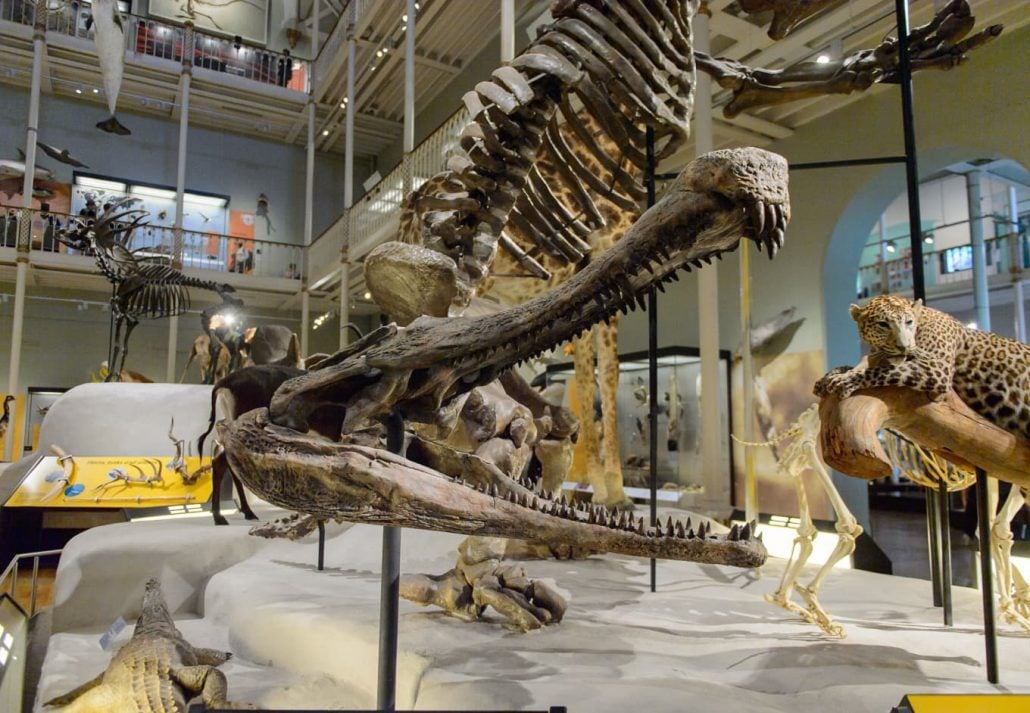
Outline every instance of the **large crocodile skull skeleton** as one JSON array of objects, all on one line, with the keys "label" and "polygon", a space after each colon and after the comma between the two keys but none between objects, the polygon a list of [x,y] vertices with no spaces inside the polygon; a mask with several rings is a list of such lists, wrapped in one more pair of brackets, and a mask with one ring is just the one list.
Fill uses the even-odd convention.
[{"label": "large crocodile skull skeleton", "polygon": [[[765,558],[765,549],[748,526],[716,537],[702,525],[695,531],[688,522],[650,528],[629,516],[546,499],[468,457],[465,472],[490,471],[475,487],[369,444],[360,435],[391,415],[413,422],[447,424],[462,393],[493,380],[514,365],[560,343],[616,312],[643,305],[646,291],[676,277],[676,273],[734,249],[745,236],[772,254],[782,245],[789,214],[786,161],[760,149],[737,149],[712,152],[692,162],[658,203],[646,212],[621,242],[559,288],[521,306],[482,318],[420,318],[404,329],[392,325],[330,359],[326,367],[286,382],[276,393],[268,410],[254,410],[234,422],[219,424],[219,434],[233,469],[255,493],[275,504],[322,518],[336,518],[470,534],[524,538],[644,556],[757,567]],[[309,430],[340,437],[338,443],[308,434]]]}]

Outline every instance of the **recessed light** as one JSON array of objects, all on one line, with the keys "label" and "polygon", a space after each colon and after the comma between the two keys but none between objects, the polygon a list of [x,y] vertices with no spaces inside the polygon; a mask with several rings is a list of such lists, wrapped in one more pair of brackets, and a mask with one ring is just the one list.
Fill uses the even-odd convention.
[{"label": "recessed light", "polygon": [[816,59],[816,63],[821,64],[828,64],[831,60],[830,56],[826,54],[820,54]]},{"label": "recessed light", "polygon": [[328,136],[330,133],[331,132],[327,129],[325,129],[322,131],[322,135],[324,136]]},{"label": "recessed light", "polygon": [[93,88],[92,91],[93,94],[97,94],[99,93],[99,89],[97,88]]},{"label": "recessed light", "polygon": [[81,95],[82,93],[82,89],[78,88],[74,89],[75,93]]}]

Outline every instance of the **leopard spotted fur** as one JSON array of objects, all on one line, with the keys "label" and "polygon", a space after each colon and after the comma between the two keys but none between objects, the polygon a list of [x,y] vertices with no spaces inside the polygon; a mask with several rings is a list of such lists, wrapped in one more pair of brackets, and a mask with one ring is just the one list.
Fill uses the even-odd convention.
[{"label": "leopard spotted fur", "polygon": [[871,347],[867,367],[842,367],[829,373],[815,385],[817,396],[835,395],[843,399],[859,389],[891,385],[908,387],[927,393],[937,402],[952,388],[967,405],[990,422],[1014,434],[1030,439],[1030,346],[992,333],[966,327],[949,315],[899,296],[883,295],[872,299],[865,308],[851,304],[850,313],[857,323],[860,336]]}]

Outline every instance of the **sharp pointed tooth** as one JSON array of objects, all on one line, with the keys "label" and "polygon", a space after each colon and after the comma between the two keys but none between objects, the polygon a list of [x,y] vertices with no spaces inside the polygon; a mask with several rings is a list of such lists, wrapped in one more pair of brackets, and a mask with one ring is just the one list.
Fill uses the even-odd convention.
[{"label": "sharp pointed tooth", "polygon": [[567,506],[568,502],[564,492],[562,492],[562,493],[559,500],[562,506]]},{"label": "sharp pointed tooth", "polygon": [[686,532],[686,538],[691,539],[695,538],[695,533],[692,527],[687,527]]},{"label": "sharp pointed tooth", "polygon": [[519,495],[519,504],[524,507],[528,506],[529,502],[529,496],[524,493]]},{"label": "sharp pointed tooth", "polygon": [[766,212],[765,210],[766,206],[760,201],[758,201],[750,207],[749,211],[752,222],[756,230],[756,234],[760,235],[765,232]]},{"label": "sharp pointed tooth", "polygon": [[[672,273],[671,271],[669,278],[672,281],[676,281],[677,283],[680,279],[679,275],[674,271]],[[689,268],[686,269],[689,271]]]},{"label": "sharp pointed tooth", "polygon": [[647,304],[644,294],[637,294],[636,300],[638,305],[640,306],[642,310],[646,311]]},{"label": "sharp pointed tooth", "polygon": [[766,204],[764,207],[764,211],[763,215],[764,219],[763,229],[758,232],[764,232],[764,226],[768,226],[770,230],[774,227],[778,226],[779,222],[778,207],[773,204]]},{"label": "sharp pointed tooth", "polygon": [[675,531],[673,524],[670,518],[667,524],[665,535],[669,537],[674,537]]},{"label": "sharp pointed tooth", "polygon": [[655,524],[654,533],[655,537],[659,537],[659,538],[663,536],[663,534],[660,522]]},{"label": "sharp pointed tooth", "polygon": [[663,293],[665,292],[665,288],[663,282],[659,281],[655,285],[658,290],[658,291]]},{"label": "sharp pointed tooth", "polygon": [[588,512],[588,523],[591,524],[596,524],[596,519],[595,515],[593,511]]},{"label": "sharp pointed tooth", "polygon": [[751,523],[747,523],[741,529],[739,533],[739,539],[746,541],[751,539],[752,531]]},{"label": "sharp pointed tooth", "polygon": [[737,524],[733,524],[727,537],[728,540],[732,541],[736,541],[740,539],[740,529]]},{"label": "sharp pointed tooth", "polygon": [[495,483],[490,485],[490,495],[494,497],[498,497],[499,491],[498,487]]},{"label": "sharp pointed tooth", "polygon": [[704,522],[698,525],[697,533],[699,538],[704,539],[707,534],[707,529]]},{"label": "sharp pointed tooth", "polygon": [[692,529],[692,521],[690,517],[688,517],[686,521],[685,527],[688,529]]},{"label": "sharp pointed tooth", "polygon": [[618,520],[613,513],[609,518],[606,525],[610,528],[616,528],[618,525]]},{"label": "sharp pointed tooth", "polygon": [[637,534],[641,534],[641,536],[644,532],[644,522],[643,517],[640,517],[637,524]]},{"label": "sharp pointed tooth", "polygon": [[677,521],[676,526],[676,536],[681,539],[685,537],[685,530],[682,522]]},{"label": "sharp pointed tooth", "polygon": [[531,505],[533,509],[538,509],[538,505],[539,501],[535,494],[532,498]]}]

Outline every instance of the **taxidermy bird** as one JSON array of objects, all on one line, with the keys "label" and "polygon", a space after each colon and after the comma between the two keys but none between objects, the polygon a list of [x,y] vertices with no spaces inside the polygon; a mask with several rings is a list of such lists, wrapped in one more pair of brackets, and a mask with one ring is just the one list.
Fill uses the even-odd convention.
[{"label": "taxidermy bird", "polygon": [[260,193],[257,201],[256,216],[261,217],[265,217],[267,225],[268,234],[275,232],[271,220],[269,213],[269,199],[264,193]]},{"label": "taxidermy bird", "polygon": [[95,25],[95,42],[110,116],[106,120],[96,123],[97,127],[106,132],[126,136],[132,132],[120,123],[115,116],[117,101],[123,76],[125,47],[123,19],[118,10],[116,0],[92,0],[92,13],[86,22],[86,30]]},{"label": "taxidermy bird", "polygon": [[8,429],[10,418],[10,403],[15,400],[15,396],[11,395],[7,395],[4,400],[2,417],[0,415],[0,439],[4,438]]},{"label": "taxidermy bird", "polygon": [[89,166],[69,154],[69,149],[60,149],[54,146],[45,143],[41,141],[37,141],[37,145],[49,156],[54,159],[77,168],[89,168]]}]

